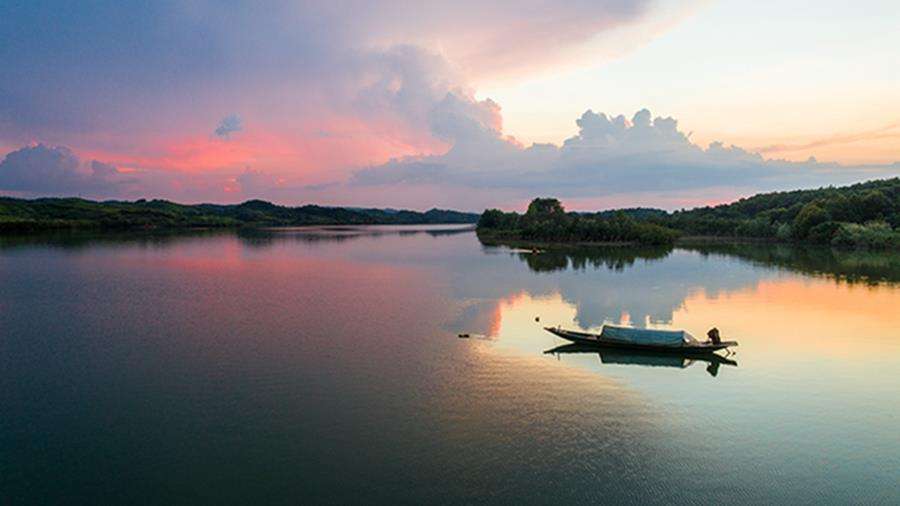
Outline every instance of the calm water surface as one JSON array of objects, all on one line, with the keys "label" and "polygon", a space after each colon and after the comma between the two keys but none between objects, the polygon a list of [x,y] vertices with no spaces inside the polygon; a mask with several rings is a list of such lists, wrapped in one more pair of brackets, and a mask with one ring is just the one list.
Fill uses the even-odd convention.
[{"label": "calm water surface", "polygon": [[[581,249],[534,253],[482,245],[473,233],[448,227],[368,227],[151,237],[68,237],[3,239],[0,255],[0,504],[496,503],[515,504],[639,502],[645,504],[696,503],[900,503],[900,262],[896,255],[853,254],[770,246],[723,246],[702,250]],[[566,343],[541,330],[541,324],[597,329],[605,322],[687,330],[700,337],[713,325],[741,344],[733,364],[592,353],[543,353]],[[458,340],[459,332],[479,335]]]}]

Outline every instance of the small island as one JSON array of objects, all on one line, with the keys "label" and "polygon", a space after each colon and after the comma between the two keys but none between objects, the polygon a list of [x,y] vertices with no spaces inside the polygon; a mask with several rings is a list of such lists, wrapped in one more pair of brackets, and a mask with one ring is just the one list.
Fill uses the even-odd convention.
[{"label": "small island", "polygon": [[720,240],[753,240],[795,242],[867,249],[900,249],[900,177],[845,186],[760,194],[728,204],[671,212],[659,209],[635,208],[588,213],[582,212],[566,212],[559,200],[552,198],[539,198],[532,201],[525,214],[491,209],[484,212],[478,222],[477,231],[482,242],[525,246],[551,243],[588,244],[672,245],[677,242]]}]

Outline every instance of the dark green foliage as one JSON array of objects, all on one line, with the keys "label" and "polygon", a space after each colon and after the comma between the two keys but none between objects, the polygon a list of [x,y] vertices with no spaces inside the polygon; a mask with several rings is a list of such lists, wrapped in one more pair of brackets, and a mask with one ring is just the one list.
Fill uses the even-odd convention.
[{"label": "dark green foliage", "polygon": [[839,246],[860,247],[875,249],[893,249],[900,248],[900,234],[896,231],[892,229],[890,225],[884,222],[870,222],[863,225],[852,223],[842,223],[832,236],[831,245]]},{"label": "dark green foliage", "polygon": [[[648,220],[680,231],[689,236],[746,237],[779,240],[794,240],[807,242],[871,248],[888,247],[898,243],[896,239],[887,240],[886,236],[897,237],[900,224],[900,178],[867,182],[839,188],[832,187],[817,189],[761,194],[729,204],[677,212]],[[846,228],[837,240],[843,224],[856,224],[861,226],[873,220],[886,224],[887,228],[865,229],[856,227]]]},{"label": "dark green foliage", "polygon": [[530,203],[526,213],[527,217],[535,219],[551,219],[560,216],[565,215],[565,211],[558,199],[552,198],[536,198]]},{"label": "dark green foliage", "polygon": [[832,241],[835,235],[842,225],[841,223],[834,221],[825,221],[814,226],[807,231],[806,241],[815,244],[831,244]]},{"label": "dark green foliage", "polygon": [[422,213],[413,211],[403,210],[394,212],[377,209],[364,209],[363,212],[381,221],[399,224],[441,224],[464,223],[474,223],[478,220],[478,215],[473,213],[465,213],[457,211],[438,209],[434,208]]},{"label": "dark green foliage", "polygon": [[774,237],[777,233],[777,228],[776,223],[765,217],[758,217],[753,219],[743,221],[738,224],[735,231],[736,235],[743,237],[757,238],[764,237]]},{"label": "dark green foliage", "polygon": [[479,220],[478,227],[480,235],[538,242],[601,242],[634,243],[652,245],[671,245],[678,236],[677,232],[663,226],[645,221],[637,220],[622,213],[608,216],[573,213],[567,213],[557,199],[536,199],[530,204],[527,214],[507,213],[494,209],[485,211]]},{"label": "dark green foliage", "polygon": [[886,214],[894,210],[896,202],[892,202],[885,194],[877,190],[871,190],[862,195],[859,203],[860,211],[860,221],[869,221],[883,219]]},{"label": "dark green foliage", "polygon": [[[478,221],[478,228],[491,229],[496,229],[511,228],[512,222],[515,218],[510,215],[507,219],[507,214],[500,210],[496,209],[488,209],[483,212]],[[510,223],[506,223],[509,218]]]},{"label": "dark green foliage", "polygon": [[795,236],[800,239],[807,238],[809,230],[818,225],[830,220],[831,216],[822,206],[815,202],[812,202],[805,205],[797,215],[793,222],[793,228]]},{"label": "dark green foliage", "polygon": [[900,243],[900,178],[867,182],[839,188],[826,188],[761,194],[729,204],[668,213],[662,210],[641,208],[585,213],[566,213],[557,199],[534,199],[526,214],[507,213],[494,209],[485,211],[478,222],[480,234],[543,242],[633,242],[645,244],[669,244],[679,235],[798,241],[841,246],[869,248],[897,248]]},{"label": "dark green foliage", "polygon": [[[668,212],[662,209],[648,208],[625,208],[621,209],[601,211],[593,214],[598,217],[608,218],[621,213],[632,218],[642,220],[650,220],[666,218],[668,216]],[[584,215],[591,214],[589,213],[579,213]]]},{"label": "dark green foliage", "polygon": [[141,200],[134,202],[112,201],[98,202],[74,198],[28,199],[0,198],[0,232],[24,232],[38,230],[88,228],[109,229],[162,228],[199,228],[257,226],[290,226],[336,224],[422,224],[445,223],[474,223],[478,217],[474,214],[434,209],[424,212],[337,208],[308,205],[300,207],[286,207],[259,200],[251,200],[238,205],[217,205],[213,204],[183,205],[161,200]]}]

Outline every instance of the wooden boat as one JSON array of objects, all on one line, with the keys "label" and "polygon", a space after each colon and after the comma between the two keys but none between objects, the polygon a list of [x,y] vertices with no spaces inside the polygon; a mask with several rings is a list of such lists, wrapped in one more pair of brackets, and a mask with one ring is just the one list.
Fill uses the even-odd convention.
[{"label": "wooden boat", "polygon": [[544,327],[548,332],[578,344],[611,348],[652,351],[666,353],[689,354],[699,354],[710,353],[738,345],[737,341],[724,341],[714,344],[709,341],[699,341],[686,331],[657,330],[605,325],[601,333],[596,334],[564,329],[557,327]]}]

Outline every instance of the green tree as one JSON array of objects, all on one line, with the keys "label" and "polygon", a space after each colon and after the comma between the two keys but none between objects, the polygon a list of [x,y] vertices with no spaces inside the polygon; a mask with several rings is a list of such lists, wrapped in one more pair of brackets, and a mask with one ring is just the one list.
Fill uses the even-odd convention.
[{"label": "green tree", "polygon": [[817,202],[812,202],[805,205],[795,217],[793,230],[796,237],[802,239],[806,238],[810,229],[819,224],[830,220],[830,215]]},{"label": "green tree", "polygon": [[860,221],[864,222],[883,218],[890,215],[893,207],[890,200],[879,190],[872,190],[867,192],[863,195],[860,203],[861,209]]},{"label": "green tree", "polygon": [[782,223],[777,227],[776,232],[776,237],[781,240],[789,240],[793,235],[793,229],[789,223]]},{"label": "green tree", "polygon": [[825,198],[821,203],[823,208],[827,211],[832,218],[837,221],[854,221],[855,217],[851,206],[850,201],[847,197],[840,193],[834,193]]},{"label": "green tree", "polygon": [[503,222],[504,214],[503,212],[497,209],[489,209],[484,211],[484,212],[479,219],[477,226],[481,228],[499,228]]},{"label": "green tree", "polygon": [[818,224],[809,229],[807,236],[807,240],[812,243],[819,244],[827,244],[831,243],[834,236],[841,226],[841,224],[835,221],[827,221]]},{"label": "green tree", "polygon": [[533,218],[548,218],[565,214],[565,210],[559,200],[555,198],[535,198],[529,205],[526,215]]}]

